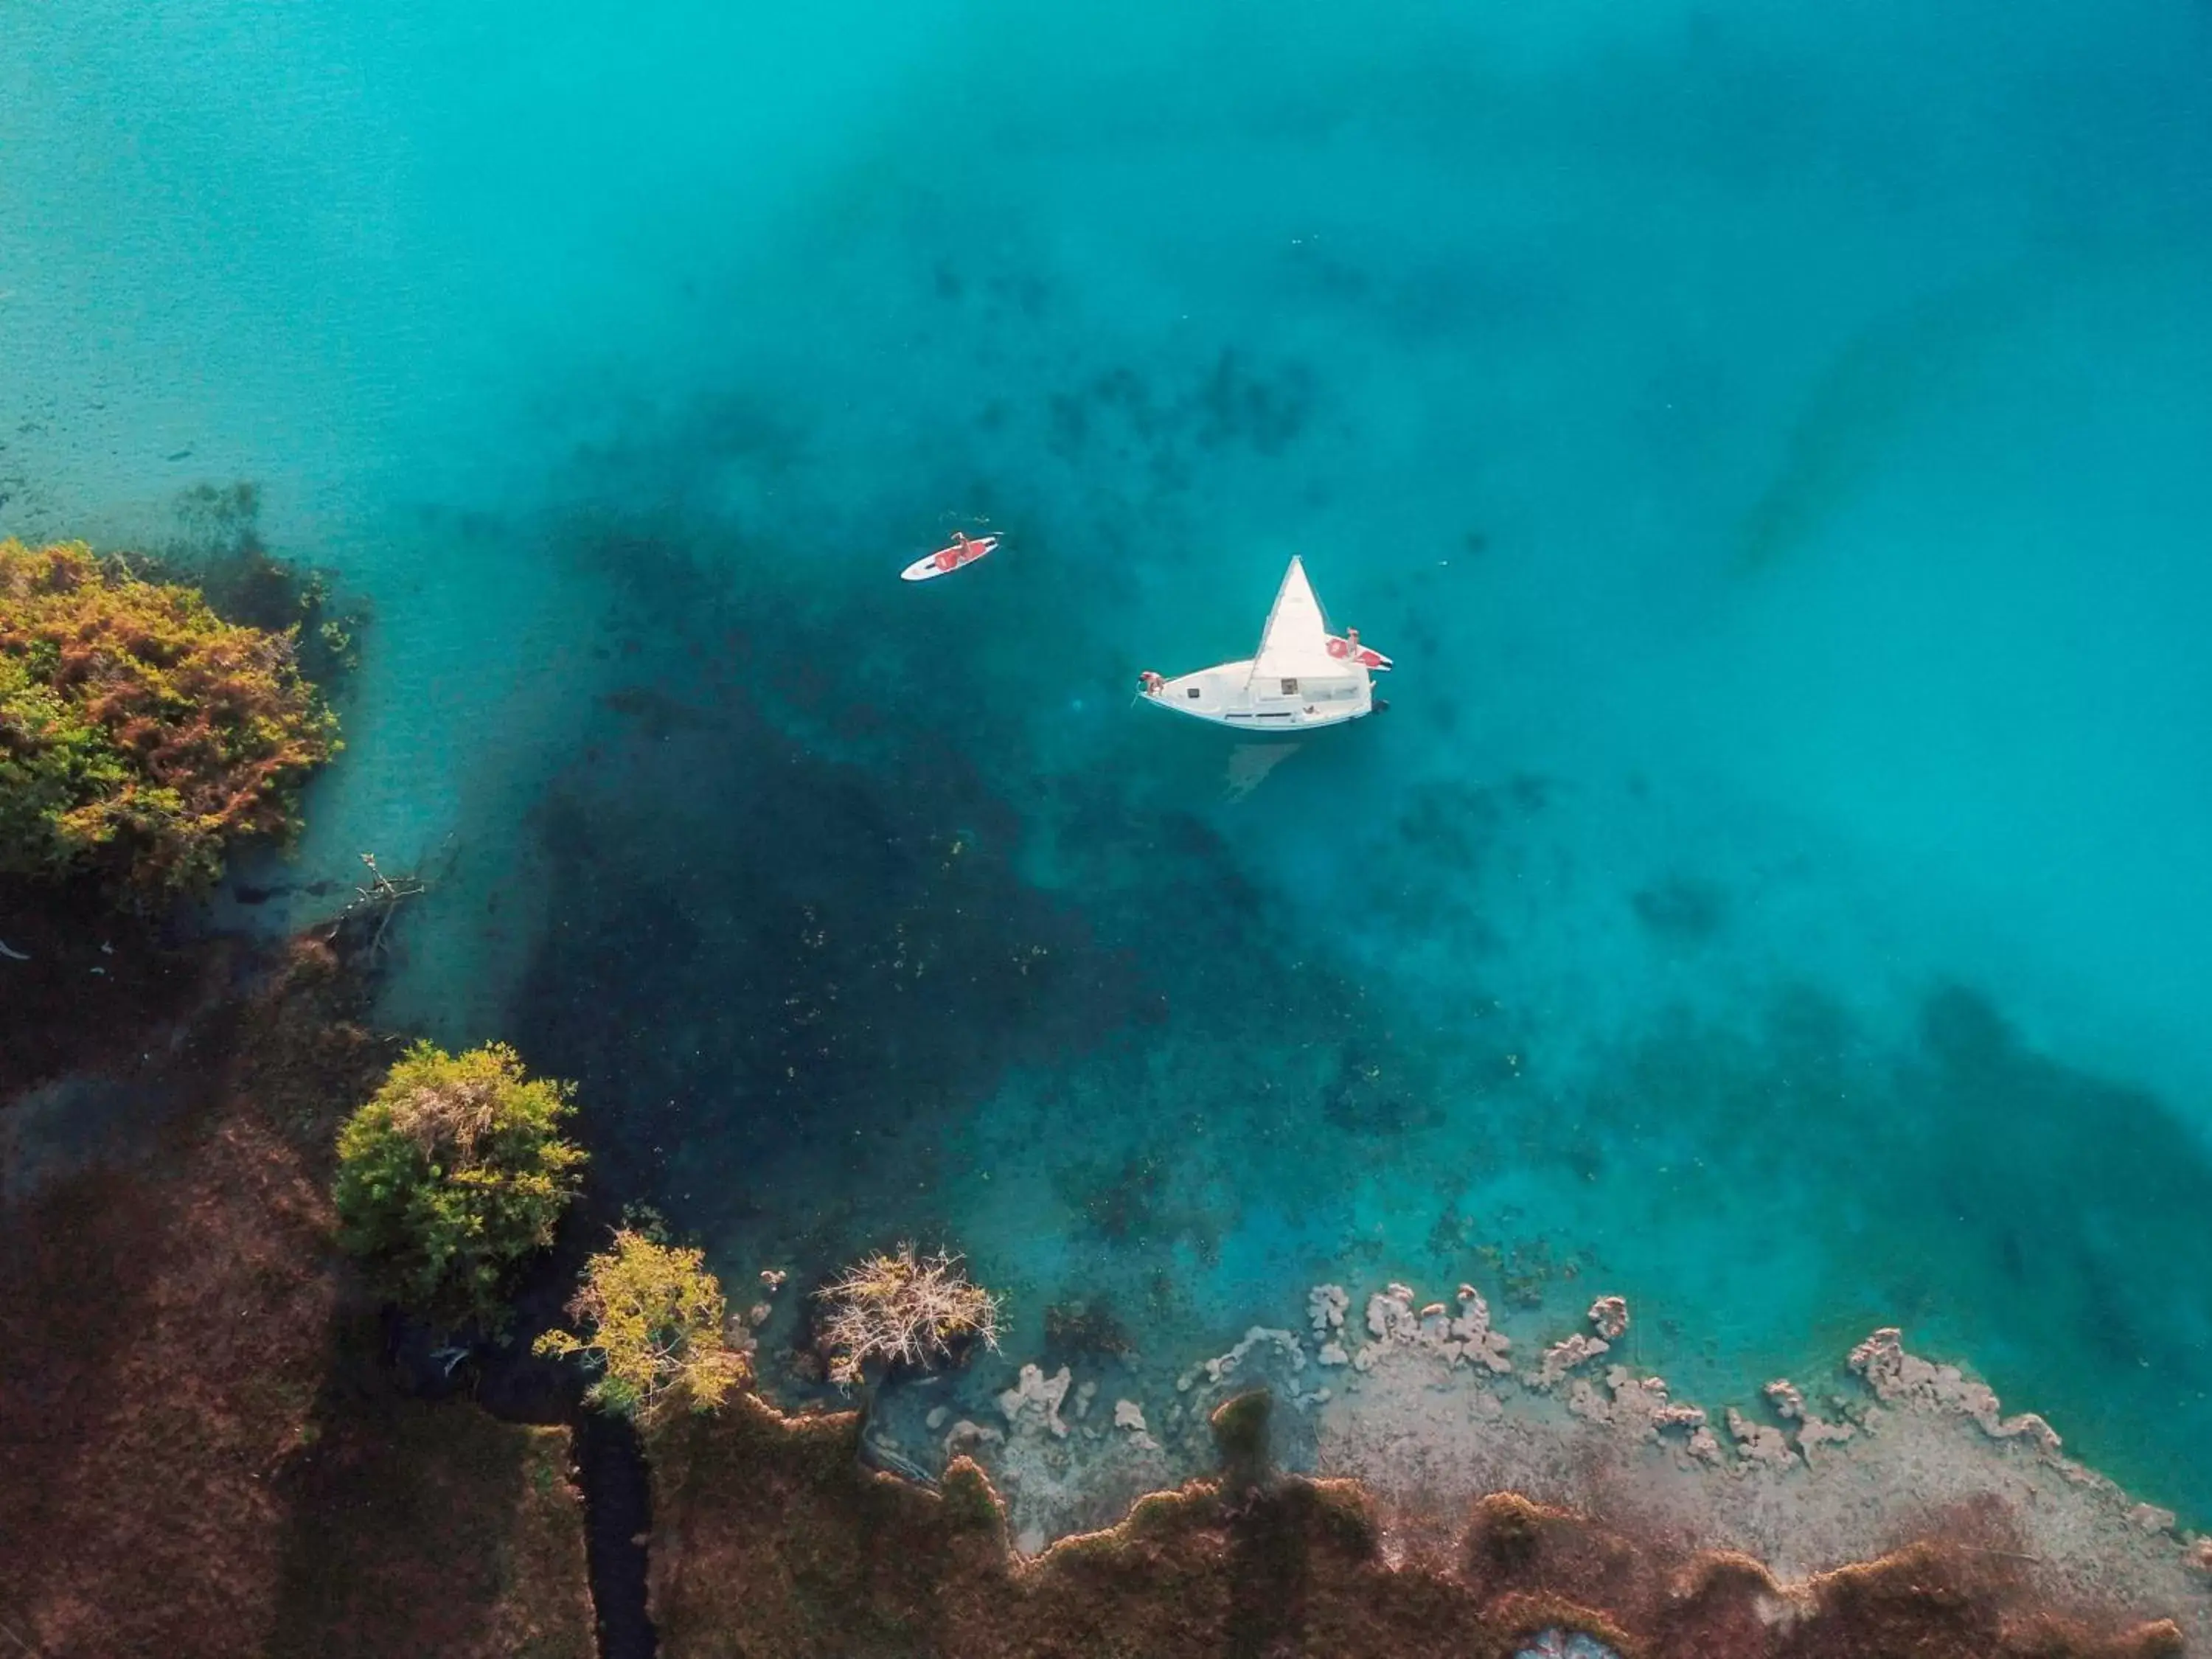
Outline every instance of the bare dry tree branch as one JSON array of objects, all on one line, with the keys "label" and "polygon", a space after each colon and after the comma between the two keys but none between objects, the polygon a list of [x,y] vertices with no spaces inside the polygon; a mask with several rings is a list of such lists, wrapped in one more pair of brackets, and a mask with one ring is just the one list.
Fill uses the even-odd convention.
[{"label": "bare dry tree branch", "polygon": [[[374,917],[374,926],[367,952],[372,960],[382,951],[391,924],[404,902],[428,892],[433,884],[431,878],[412,873],[393,876],[385,873],[373,853],[364,852],[358,855],[368,873],[367,880],[355,888],[355,895],[336,917],[326,937],[333,939],[349,925]],[[450,836],[441,852],[452,846]]]},{"label": "bare dry tree branch", "polygon": [[953,1340],[971,1336],[996,1349],[1000,1310],[998,1298],[969,1280],[957,1257],[943,1253],[921,1257],[912,1244],[902,1244],[896,1253],[870,1255],[817,1293],[829,1305],[820,1329],[821,1342],[829,1354],[830,1378],[848,1387],[871,1361],[922,1367],[951,1356]]}]

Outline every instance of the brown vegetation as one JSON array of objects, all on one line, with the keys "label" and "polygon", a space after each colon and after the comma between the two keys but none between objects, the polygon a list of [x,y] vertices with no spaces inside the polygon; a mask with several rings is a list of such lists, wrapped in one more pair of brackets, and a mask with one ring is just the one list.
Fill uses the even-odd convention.
[{"label": "brown vegetation", "polygon": [[[402,1398],[385,1377],[376,1328],[363,1324],[335,1252],[326,1188],[337,1113],[373,1085],[389,1049],[353,1021],[352,997],[327,948],[306,945],[243,1003],[228,989],[248,963],[222,951],[196,963],[197,993],[163,1000],[164,1021],[107,1026],[104,1054],[71,1054],[113,1088],[167,1108],[135,1158],[57,1171],[0,1212],[0,1650],[42,1656],[589,1655],[591,1642],[579,1502],[567,1479],[567,1431],[501,1425],[466,1404],[433,1406]],[[0,1095],[0,1131],[22,1104]]]},{"label": "brown vegetation", "polygon": [[1664,1537],[1641,1537],[1505,1495],[1480,1505],[1455,1559],[1392,1561],[1370,1500],[1355,1484],[1287,1478],[1249,1491],[1206,1481],[1146,1498],[1115,1529],[1065,1540],[1030,1563],[1010,1554],[1000,1504],[973,1463],[957,1461],[933,1496],[859,1467],[857,1415],[785,1419],[747,1395],[715,1417],[674,1419],[652,1438],[656,1521],[652,1558],[653,1610],[666,1659],[1109,1659],[1360,1655],[1360,1659],[1506,1659],[1523,1639],[1549,1626],[1587,1631],[1632,1659],[2173,1659],[2182,1649],[2172,1625],[2064,1620],[2038,1601],[2026,1562],[1995,1546],[1988,1516],[1961,1517],[1944,1537],[1786,1589],[1745,1557],[1687,1553]]}]

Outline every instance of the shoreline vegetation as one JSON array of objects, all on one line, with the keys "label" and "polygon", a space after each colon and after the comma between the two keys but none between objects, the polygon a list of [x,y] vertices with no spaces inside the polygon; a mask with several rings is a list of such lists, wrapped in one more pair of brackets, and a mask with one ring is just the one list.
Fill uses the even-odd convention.
[{"label": "shoreline vegetation", "polygon": [[858,1413],[787,1416],[751,1395],[716,1416],[675,1419],[649,1441],[656,1516],[651,1605],[665,1653],[943,1653],[947,1655],[1337,1653],[1496,1656],[1546,1653],[1545,1638],[1582,1634],[1616,1654],[1673,1659],[1884,1653],[2158,1659],[2185,1650],[2174,1620],[2052,1607],[1999,1518],[1969,1512],[1878,1554],[1788,1580],[1741,1552],[1697,1547],[1625,1507],[1611,1517],[1497,1492],[1470,1504],[1453,1533],[1411,1548],[1372,1492],[1359,1480],[1251,1473],[1241,1436],[1265,1395],[1241,1395],[1214,1413],[1222,1473],[1144,1494],[1110,1527],[1064,1538],[1032,1557],[1012,1547],[1004,1501],[975,1461],[956,1457],[935,1494],[860,1467]]},{"label": "shoreline vegetation", "polygon": [[[589,1653],[591,1622],[572,1394],[543,1429],[503,1423],[396,1354],[374,1291],[346,1262],[328,1194],[340,1114],[388,1072],[388,1045],[364,1024],[366,954],[310,937],[272,958],[217,940],[192,965],[212,994],[157,1024],[173,1055],[129,1080],[151,1091],[176,1074],[210,1079],[150,1148],[49,1171],[6,1212],[0,1334],[47,1371],[0,1407],[11,1445],[59,1427],[39,1455],[38,1503],[0,1520],[1,1617],[38,1651],[299,1652],[311,1626],[324,1652]],[[1128,1653],[1283,1651],[1510,1655],[1546,1631],[1582,1632],[1620,1655],[1846,1654],[1887,1642],[1929,1655],[2177,1655],[2202,1608],[2159,1603],[2112,1558],[2049,1560],[1996,1483],[1979,1502],[1866,1490],[1852,1502],[1888,1499],[1887,1547],[1796,1570],[1697,1540],[1647,1492],[1619,1425],[1570,1415],[1586,1438],[1545,1474],[1581,1495],[1473,1490],[1432,1513],[1389,1478],[1420,1472],[1401,1445],[1374,1480],[1276,1474],[1259,1428],[1222,1450],[1244,1472],[1155,1483],[1122,1504],[1112,1525],[1023,1548],[1024,1460],[1056,1449],[1050,1378],[1010,1395],[1006,1438],[951,1457],[935,1492],[866,1465],[866,1411],[781,1410],[739,1384],[716,1407],[647,1413],[650,1607],[662,1654],[1091,1653],[1109,1629]],[[1363,1346],[1330,1325],[1355,1374],[1413,1441],[1443,1426],[1434,1371],[1475,1375],[1440,1351],[1450,1331],[1391,1288],[1370,1301],[1384,1332]],[[1923,1457],[1936,1434],[1984,1437],[1996,1461],[2046,1455],[2032,1432],[1994,1439],[1956,1374],[1908,1370],[1883,1344],[1869,1357]],[[1265,1381],[1284,1351],[1268,1336],[1193,1368],[1199,1399]],[[1815,1450],[1717,1478],[1746,1501],[1788,1504]],[[1556,1380],[1584,1406],[1650,1397],[1632,1384],[1600,1387],[1593,1335]],[[118,1028],[77,1077],[116,1073],[149,1030]],[[86,1340],[93,1297],[111,1297],[124,1353]],[[157,1548],[144,1535],[183,1507],[198,1518]],[[1194,1404],[1218,1439],[1241,1419]],[[1296,1416],[1296,1397],[1277,1384],[1275,1419]],[[59,1079],[5,1109],[37,1110]],[[506,1411],[514,1400],[480,1382],[478,1400]]]},{"label": "shoreline vegetation", "polygon": [[307,777],[339,751],[337,719],[297,666],[297,628],[274,630],[223,620],[197,588],[142,579],[122,557],[101,558],[82,542],[37,546],[0,539],[0,871],[56,878],[88,872],[134,908],[154,909],[211,891],[234,845],[254,837],[289,842],[301,828],[299,794]]},{"label": "shoreline vegetation", "polygon": [[751,1378],[745,1352],[726,1342],[727,1310],[718,1280],[704,1269],[702,1251],[672,1246],[651,1233],[624,1227],[614,1230],[610,1248],[588,1260],[567,1314],[583,1328],[581,1334],[556,1328],[540,1335],[532,1346],[534,1354],[582,1359],[598,1376],[583,1395],[584,1404],[651,1425],[681,1409],[711,1412]]},{"label": "shoreline vegetation", "polygon": [[504,1324],[512,1277],[522,1259],[552,1244],[556,1225],[581,1184],[585,1152],[559,1132],[574,1110],[570,1084],[528,1078],[515,1051],[496,1042],[454,1056],[418,1040],[395,1062],[374,1095],[349,1117],[337,1135],[338,1170],[332,1192],[343,1247],[361,1259],[380,1293],[421,1316],[492,1332]]},{"label": "shoreline vegetation", "polygon": [[[2204,1590],[2212,1547],[2062,1454],[2051,1426],[1879,1331],[1852,1354],[1857,1393],[1770,1382],[1771,1423],[1671,1401],[1662,1380],[1615,1362],[1632,1312],[1614,1296],[1535,1358],[1515,1357],[1474,1285],[1424,1306],[1411,1288],[1315,1287],[1302,1328],[1262,1328],[1182,1374],[1171,1401],[1115,1400],[1032,1363],[998,1399],[1003,1426],[931,1411],[922,1447],[878,1420],[887,1386],[997,1350],[1002,1304],[945,1251],[872,1254],[817,1290],[793,1365],[864,1389],[860,1409],[781,1411],[757,1385],[763,1303],[734,1314],[702,1254],[586,1182],[573,1091],[496,1042],[456,1054],[372,1030],[368,1012],[392,908],[367,905],[280,947],[140,937],[136,961],[87,966],[84,922],[102,907],[143,915],[204,894],[236,840],[296,832],[301,781],[337,751],[335,720],[297,668],[295,634],[226,623],[191,589],[144,581],[79,544],[0,545],[0,889],[27,927],[1,969],[14,1007],[70,1012],[65,1037],[1,1055],[0,1434],[11,1498],[0,1504],[0,1634],[23,1652],[583,1655],[647,1643],[665,1654],[1392,1654],[1838,1655],[1869,1651],[2152,1659],[2212,1636]],[[580,1473],[593,1411],[635,1427],[652,1519],[610,1538],[623,1509]],[[643,1607],[615,1607],[620,1555],[643,1549]],[[88,970],[106,999],[95,1022],[81,1008]],[[1287,1446],[1328,1478],[1284,1473]]]}]

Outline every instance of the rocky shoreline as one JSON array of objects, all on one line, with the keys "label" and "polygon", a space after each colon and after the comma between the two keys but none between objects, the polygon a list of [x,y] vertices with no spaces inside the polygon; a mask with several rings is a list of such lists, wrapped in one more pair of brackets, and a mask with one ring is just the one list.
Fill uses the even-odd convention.
[{"label": "rocky shoreline", "polygon": [[1395,1283],[1366,1297],[1362,1321],[1343,1286],[1316,1286],[1305,1331],[1255,1327],[1226,1352],[1184,1369],[1170,1402],[1117,1401],[1116,1423],[1157,1421],[1168,1439],[1102,1434],[1049,1408],[1094,1385],[1025,1366],[1022,1387],[1004,1396],[1005,1425],[954,1424],[942,1443],[947,1456],[973,1455],[1003,1491],[1017,1550],[1038,1555],[1188,1455],[1212,1405],[1241,1389],[1264,1385],[1285,1408],[1287,1438],[1318,1476],[1355,1481],[1375,1497],[1382,1555],[1396,1562],[1452,1554],[1469,1513],[1498,1492],[1662,1534],[1686,1547],[1755,1558],[1782,1584],[1799,1584],[1970,1524],[1981,1549],[2014,1564],[2026,1583],[2067,1606],[2168,1618],[2197,1644],[2212,1644],[2212,1542],[2063,1453],[2059,1435],[2034,1413],[2005,1414],[1987,1385],[1907,1352],[1896,1328],[1876,1330],[1819,1382],[1769,1381],[1757,1415],[1676,1401],[1663,1378],[1613,1360],[1631,1316],[1623,1298],[1602,1296],[1589,1309],[1587,1330],[1567,1333],[1518,1364],[1474,1288],[1423,1306],[1411,1287]]}]

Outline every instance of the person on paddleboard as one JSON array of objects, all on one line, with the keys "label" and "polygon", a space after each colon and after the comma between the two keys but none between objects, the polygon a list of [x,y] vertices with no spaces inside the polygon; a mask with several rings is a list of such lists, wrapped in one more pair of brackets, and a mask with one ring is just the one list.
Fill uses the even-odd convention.
[{"label": "person on paddleboard", "polygon": [[951,532],[951,544],[914,560],[900,572],[902,580],[909,582],[921,582],[939,578],[979,561],[994,550],[1000,542],[996,533],[974,537],[963,531]]}]

